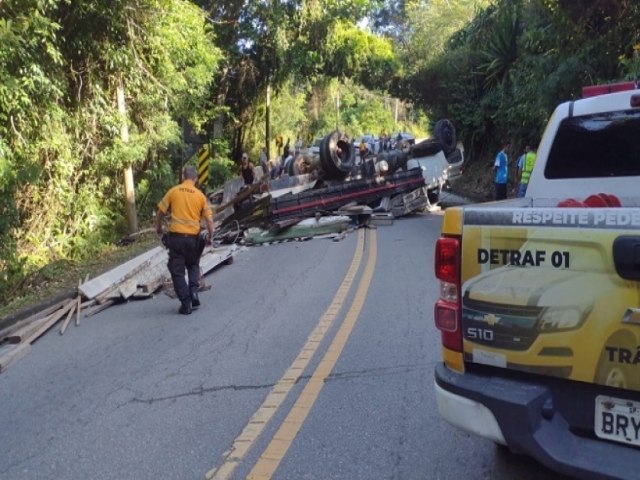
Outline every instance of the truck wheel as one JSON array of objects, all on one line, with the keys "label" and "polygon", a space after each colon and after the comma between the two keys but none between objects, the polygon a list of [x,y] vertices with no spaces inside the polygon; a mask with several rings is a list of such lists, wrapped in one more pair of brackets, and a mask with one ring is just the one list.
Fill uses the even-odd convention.
[{"label": "truck wheel", "polygon": [[[640,387],[640,380],[635,372],[633,364],[619,363],[618,350],[611,353],[603,349],[599,358],[594,382],[598,384],[619,388],[630,389],[628,388],[637,389]],[[627,349],[635,354],[637,348],[626,339],[635,338],[631,332],[621,331],[611,336],[604,345],[614,345],[621,349]]]},{"label": "truck wheel", "polygon": [[442,146],[442,147],[446,157],[456,149],[456,133],[452,122],[447,119],[437,121],[434,127],[434,137]]},{"label": "truck wheel", "polygon": [[443,150],[443,146],[439,140],[431,138],[422,141],[422,142],[415,144],[411,147],[411,153],[413,158],[417,158],[434,155]]},{"label": "truck wheel", "polygon": [[323,138],[320,147],[320,161],[326,176],[330,179],[343,179],[350,173],[355,163],[355,151],[352,144],[346,139],[342,137],[342,135],[339,131],[335,131]]}]

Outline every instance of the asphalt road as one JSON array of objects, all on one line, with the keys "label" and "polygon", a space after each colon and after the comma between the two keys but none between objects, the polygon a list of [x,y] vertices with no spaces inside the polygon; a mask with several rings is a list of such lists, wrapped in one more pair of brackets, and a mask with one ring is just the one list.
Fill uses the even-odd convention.
[{"label": "asphalt road", "polygon": [[0,476],[3,480],[34,479],[180,479],[227,478],[322,479],[562,479],[526,457],[513,455],[485,440],[470,436],[448,425],[439,416],[434,400],[433,367],[440,358],[439,334],[433,326],[432,311],[439,289],[433,277],[433,248],[442,222],[438,213],[397,219],[393,225],[350,232],[341,242],[323,238],[239,250],[232,265],[220,267],[205,278],[214,288],[201,294],[203,306],[189,317],[177,315],[178,302],[163,295],[110,308],[69,328],[63,337],[55,329],[35,343],[30,353],[0,376]]}]

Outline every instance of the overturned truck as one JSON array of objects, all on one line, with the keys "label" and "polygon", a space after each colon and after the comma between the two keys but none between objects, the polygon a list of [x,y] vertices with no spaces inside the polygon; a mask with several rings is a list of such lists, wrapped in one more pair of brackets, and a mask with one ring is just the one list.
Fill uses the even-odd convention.
[{"label": "overturned truck", "polygon": [[430,202],[437,203],[442,189],[461,175],[464,161],[463,148],[456,143],[455,128],[449,120],[445,119],[435,123],[433,137],[414,144],[402,139],[391,151],[382,151],[361,160],[356,154],[355,149],[346,137],[337,130],[322,139],[318,153],[314,154],[306,153],[298,156],[290,165],[287,174],[291,176],[319,172],[319,176],[324,179],[341,181],[390,175],[399,170],[421,169]]},{"label": "overturned truck", "polygon": [[381,152],[363,159],[356,155],[355,147],[343,133],[335,131],[323,138],[318,153],[304,152],[298,155],[281,178],[262,181],[239,191],[219,209],[223,228],[231,224],[239,225],[242,230],[255,227],[277,232],[290,227],[306,218],[334,215],[338,212],[361,212],[356,206],[366,207],[369,212],[385,212],[396,217],[428,208],[438,201],[441,190],[454,178],[462,173],[463,155],[462,148],[456,145],[455,129],[449,120],[441,120],[435,125],[433,137],[412,145],[404,141],[397,144],[395,149]]}]

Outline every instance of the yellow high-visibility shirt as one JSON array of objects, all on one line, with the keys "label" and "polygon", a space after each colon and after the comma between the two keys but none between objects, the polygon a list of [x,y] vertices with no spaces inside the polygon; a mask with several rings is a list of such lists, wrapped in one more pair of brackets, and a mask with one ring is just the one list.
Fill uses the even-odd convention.
[{"label": "yellow high-visibility shirt", "polygon": [[177,185],[170,189],[158,204],[158,208],[164,215],[171,209],[171,217],[169,223],[169,232],[198,235],[200,231],[200,218],[212,218],[213,214],[209,206],[205,195],[197,188],[192,180],[185,180],[181,184]]}]

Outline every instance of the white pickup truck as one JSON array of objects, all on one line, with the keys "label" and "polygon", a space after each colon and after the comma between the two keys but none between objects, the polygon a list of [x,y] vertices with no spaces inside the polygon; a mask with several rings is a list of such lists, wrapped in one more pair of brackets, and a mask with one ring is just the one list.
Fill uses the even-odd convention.
[{"label": "white pickup truck", "polygon": [[443,361],[435,367],[435,388],[439,412],[450,424],[507,446],[511,451],[529,455],[553,470],[580,478],[640,478],[640,91],[632,82],[583,88],[583,99],[560,104],[551,117],[538,149],[536,163],[524,198],[447,209],[435,253],[435,274],[442,284],[434,312],[435,325],[441,331]]}]

